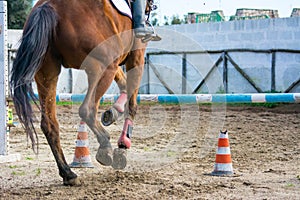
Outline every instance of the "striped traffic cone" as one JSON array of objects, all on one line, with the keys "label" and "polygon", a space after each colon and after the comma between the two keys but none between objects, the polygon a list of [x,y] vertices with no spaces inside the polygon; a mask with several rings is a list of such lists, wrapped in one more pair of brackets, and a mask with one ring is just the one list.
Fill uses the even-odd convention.
[{"label": "striped traffic cone", "polygon": [[233,175],[233,170],[231,156],[229,141],[228,136],[228,132],[227,130],[223,132],[221,130],[220,133],[218,141],[218,147],[216,155],[215,165],[214,166],[214,170],[210,175],[216,176],[220,176]]},{"label": "striped traffic cone", "polygon": [[93,168],[93,165],[91,161],[91,158],[88,146],[89,145],[88,140],[88,134],[86,124],[85,122],[81,121],[78,127],[78,133],[76,143],[75,153],[73,161],[70,165],[70,167],[75,168]]}]

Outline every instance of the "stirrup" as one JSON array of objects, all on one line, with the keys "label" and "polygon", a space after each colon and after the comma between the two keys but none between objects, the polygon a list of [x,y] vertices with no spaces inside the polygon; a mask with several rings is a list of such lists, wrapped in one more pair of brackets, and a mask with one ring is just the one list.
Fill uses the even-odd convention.
[{"label": "stirrup", "polygon": [[151,41],[160,41],[162,38],[156,33],[154,28],[152,24],[147,20],[146,23],[149,27],[151,27],[153,33],[145,36],[145,37],[142,38],[142,42],[145,43]]},{"label": "stirrup", "polygon": [[160,41],[162,38],[156,34],[154,33],[152,34],[147,35],[141,39],[143,43],[146,43],[150,41]]},{"label": "stirrup", "polygon": [[141,39],[142,39],[148,36],[149,35],[151,35],[154,34],[150,32],[148,33],[145,31],[141,32],[139,32],[135,33],[135,37]]}]

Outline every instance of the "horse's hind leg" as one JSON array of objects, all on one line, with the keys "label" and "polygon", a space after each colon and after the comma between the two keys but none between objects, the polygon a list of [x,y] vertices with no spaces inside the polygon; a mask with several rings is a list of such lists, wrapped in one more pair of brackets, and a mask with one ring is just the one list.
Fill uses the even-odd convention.
[{"label": "horse's hind leg", "polygon": [[35,78],[37,84],[42,114],[41,124],[41,128],[49,144],[56,161],[59,171],[60,176],[63,178],[63,183],[66,185],[73,185],[80,184],[76,174],[72,172],[65,159],[60,143],[59,131],[59,127],[56,115],[56,88],[59,74],[61,69],[60,64],[57,60],[53,59],[48,55],[45,59],[45,61],[36,75]]},{"label": "horse's hind leg", "polygon": [[111,108],[103,113],[101,119],[102,123],[104,126],[108,126],[115,122],[124,112],[125,108],[125,105],[127,101],[126,81],[126,76],[121,68],[122,67],[118,67],[118,70],[114,78],[119,88],[120,92],[120,94],[118,98]]}]

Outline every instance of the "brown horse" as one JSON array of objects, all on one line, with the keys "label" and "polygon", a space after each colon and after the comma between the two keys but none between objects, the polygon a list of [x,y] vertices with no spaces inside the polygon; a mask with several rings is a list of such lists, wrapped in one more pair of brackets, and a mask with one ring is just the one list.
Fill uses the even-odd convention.
[{"label": "brown horse", "polygon": [[[24,126],[27,133],[31,139],[34,150],[37,138],[33,123],[33,110],[30,103],[32,99],[37,102],[32,87],[32,83],[35,79],[38,90],[41,114],[41,128],[50,146],[58,167],[60,175],[65,185],[75,185],[80,182],[76,174],[72,172],[66,161],[60,144],[59,129],[56,113],[56,87],[62,64],[66,68],[84,69],[88,77],[88,90],[85,98],[79,109],[79,115],[95,134],[100,145],[96,157],[97,161],[104,165],[116,168],[124,168],[126,164],[126,158],[121,148],[130,148],[130,138],[134,119],[137,109],[136,97],[143,71],[144,61],[144,55],[146,44],[135,38],[133,32],[131,19],[118,13],[108,0],[70,0],[66,1],[58,0],[40,0],[33,9],[25,25],[21,43],[14,62],[11,77],[11,86],[15,108],[20,121]],[[120,148],[113,152],[109,134],[101,125],[96,116],[100,99],[113,81],[116,80],[122,92],[114,107],[120,112],[124,111],[125,115],[124,127],[118,143]],[[119,66],[121,63],[125,63],[127,73],[126,77]]]}]

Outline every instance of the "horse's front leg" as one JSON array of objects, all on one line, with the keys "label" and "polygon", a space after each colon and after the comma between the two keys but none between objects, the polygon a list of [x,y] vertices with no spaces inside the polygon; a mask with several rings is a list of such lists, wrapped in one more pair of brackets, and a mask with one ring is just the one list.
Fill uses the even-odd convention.
[{"label": "horse's front leg", "polygon": [[144,66],[144,44],[139,45],[135,44],[135,49],[130,55],[126,63],[127,77],[127,88],[128,102],[125,109],[125,120],[122,132],[120,137],[118,141],[118,147],[120,148],[114,150],[113,164],[113,168],[117,169],[121,169],[125,168],[127,163],[126,158],[126,149],[129,149],[131,146],[131,140],[133,128],[133,124],[134,118],[137,112],[137,98],[139,87],[143,72]]}]

